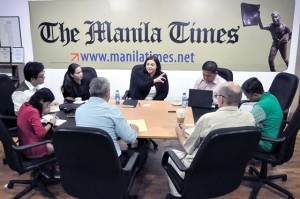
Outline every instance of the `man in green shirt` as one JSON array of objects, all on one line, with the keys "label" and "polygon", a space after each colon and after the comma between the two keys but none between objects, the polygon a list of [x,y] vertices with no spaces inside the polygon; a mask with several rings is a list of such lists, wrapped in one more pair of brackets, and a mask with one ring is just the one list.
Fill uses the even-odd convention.
[{"label": "man in green shirt", "polygon": [[[253,77],[244,82],[242,86],[242,90],[245,96],[251,101],[255,101],[257,102],[253,107],[251,112],[254,117],[256,125],[261,131],[263,137],[277,138],[279,133],[280,128],[283,118],[283,113],[280,105],[276,97],[268,92],[265,92],[261,83],[257,78]],[[273,145],[273,143],[266,141],[261,140],[259,144],[260,150],[271,152]]]}]

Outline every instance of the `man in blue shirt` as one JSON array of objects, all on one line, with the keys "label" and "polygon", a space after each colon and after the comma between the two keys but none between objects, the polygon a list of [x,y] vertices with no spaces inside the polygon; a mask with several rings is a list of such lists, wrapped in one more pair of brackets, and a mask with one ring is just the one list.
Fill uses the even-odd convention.
[{"label": "man in blue shirt", "polygon": [[107,79],[102,77],[93,78],[89,86],[90,97],[89,101],[78,108],[75,115],[76,126],[84,127],[88,127],[99,128],[105,130],[111,137],[113,141],[118,155],[123,168],[125,166],[128,159],[127,152],[121,150],[118,141],[118,137],[126,143],[131,143],[135,141],[137,137],[138,127],[132,124],[130,126],[127,122],[121,111],[115,106],[108,103],[110,96],[110,84]]}]

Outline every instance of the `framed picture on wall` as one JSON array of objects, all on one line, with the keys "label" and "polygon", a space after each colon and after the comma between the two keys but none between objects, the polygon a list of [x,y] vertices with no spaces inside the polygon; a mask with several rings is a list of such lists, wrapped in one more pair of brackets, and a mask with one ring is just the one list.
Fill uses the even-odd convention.
[{"label": "framed picture on wall", "polygon": [[1,46],[21,47],[22,47],[21,31],[20,26],[20,21],[18,16],[0,16],[0,40]]},{"label": "framed picture on wall", "polygon": [[24,61],[24,48],[22,47],[12,47],[11,49],[12,53],[11,51],[11,57],[12,63],[23,63]]},{"label": "framed picture on wall", "polygon": [[0,63],[11,63],[11,47],[0,47]]}]

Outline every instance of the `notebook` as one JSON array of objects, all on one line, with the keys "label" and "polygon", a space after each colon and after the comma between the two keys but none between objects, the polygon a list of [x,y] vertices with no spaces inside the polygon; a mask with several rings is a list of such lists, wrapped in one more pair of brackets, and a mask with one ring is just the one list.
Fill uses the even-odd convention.
[{"label": "notebook", "polygon": [[189,89],[189,93],[188,106],[194,107],[207,108],[212,108],[213,96],[213,91],[209,90],[205,90]]},{"label": "notebook", "polygon": [[127,108],[132,108],[136,107],[136,106],[138,102],[138,100],[127,99],[123,102],[122,107]]}]

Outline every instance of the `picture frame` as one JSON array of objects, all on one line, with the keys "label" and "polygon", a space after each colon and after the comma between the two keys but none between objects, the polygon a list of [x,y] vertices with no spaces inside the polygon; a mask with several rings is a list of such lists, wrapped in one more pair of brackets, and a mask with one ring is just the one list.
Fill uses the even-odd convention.
[{"label": "picture frame", "polygon": [[12,63],[24,63],[24,48],[22,47],[12,47],[11,50],[11,57],[12,57],[11,59]]},{"label": "picture frame", "polygon": [[19,16],[0,16],[0,40],[1,46],[21,47],[22,47],[22,41],[21,34],[20,21]]},{"label": "picture frame", "polygon": [[11,47],[9,46],[1,46],[0,49],[0,63],[7,64],[7,63],[11,63]]}]

